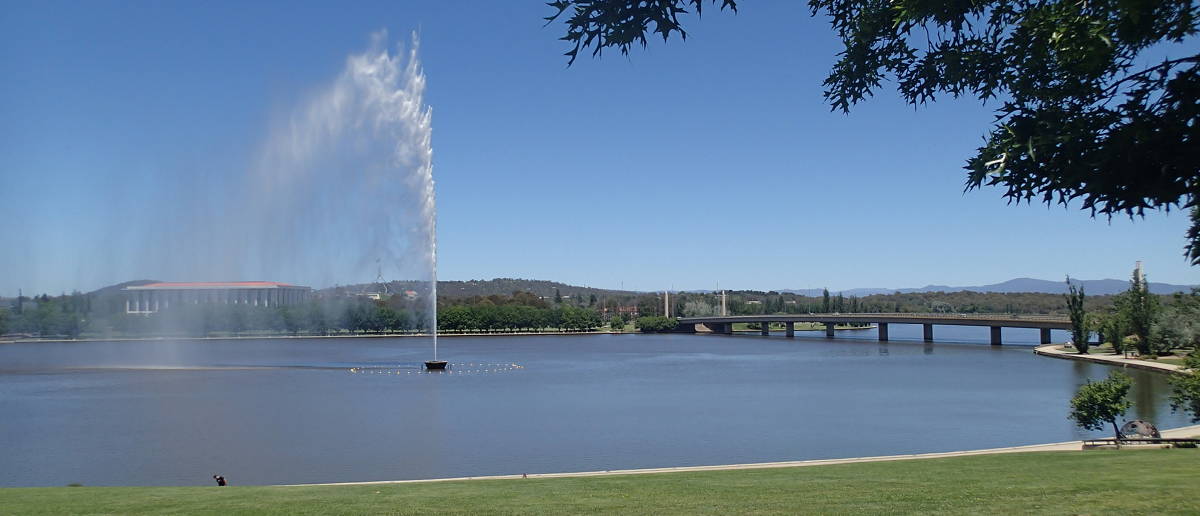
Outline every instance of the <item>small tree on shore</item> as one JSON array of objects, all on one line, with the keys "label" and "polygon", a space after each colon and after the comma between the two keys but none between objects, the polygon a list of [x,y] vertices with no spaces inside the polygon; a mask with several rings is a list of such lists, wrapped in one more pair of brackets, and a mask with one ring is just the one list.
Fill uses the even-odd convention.
[{"label": "small tree on shore", "polygon": [[1069,312],[1071,324],[1072,342],[1077,351],[1082,354],[1086,354],[1089,346],[1088,341],[1089,333],[1087,325],[1087,315],[1084,309],[1085,293],[1082,285],[1077,286],[1071,283],[1070,277],[1068,275],[1066,279],[1068,287],[1068,292],[1065,296]]},{"label": "small tree on shore", "polygon": [[1130,377],[1124,373],[1113,371],[1106,380],[1095,382],[1090,381],[1081,386],[1071,401],[1071,411],[1068,417],[1076,422],[1078,426],[1088,430],[1103,430],[1105,423],[1111,424],[1117,439],[1121,440],[1121,434],[1116,422],[1117,418],[1123,416],[1131,405],[1127,398],[1132,383]]},{"label": "small tree on shore", "polygon": [[1114,313],[1107,318],[1104,332],[1107,339],[1112,345],[1115,354],[1122,354],[1125,349],[1126,324],[1123,315],[1119,313]]},{"label": "small tree on shore", "polygon": [[626,323],[622,316],[618,314],[613,316],[609,321],[610,327],[612,331],[623,331]]},{"label": "small tree on shore", "polygon": [[672,330],[678,325],[676,318],[658,316],[639,317],[635,322],[636,327],[643,332],[660,332]]},{"label": "small tree on shore", "polygon": [[1121,316],[1128,325],[1127,330],[1136,337],[1136,346],[1139,353],[1144,355],[1152,353],[1150,336],[1152,323],[1155,319],[1158,308],[1158,297],[1150,294],[1145,276],[1140,269],[1135,269],[1132,276],[1129,290],[1121,294],[1115,299],[1115,303]]}]

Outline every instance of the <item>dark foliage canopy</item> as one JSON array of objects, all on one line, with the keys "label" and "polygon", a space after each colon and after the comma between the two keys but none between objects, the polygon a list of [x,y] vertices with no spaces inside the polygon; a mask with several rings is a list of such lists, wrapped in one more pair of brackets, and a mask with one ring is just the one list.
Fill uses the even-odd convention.
[{"label": "dark foliage canopy", "polygon": [[1111,424],[1117,439],[1122,437],[1115,420],[1123,415],[1132,405],[1127,396],[1132,384],[1131,378],[1123,372],[1114,371],[1104,380],[1094,382],[1090,380],[1080,388],[1070,402],[1071,408],[1068,418],[1075,420],[1078,426],[1090,430],[1102,430],[1105,423]]},{"label": "dark foliage canopy", "polygon": [[[893,80],[907,103],[920,105],[943,95],[974,98],[998,103],[996,122],[977,154],[966,161],[966,190],[987,186],[1002,187],[1009,202],[1078,203],[1094,216],[1142,216],[1147,209],[1191,208],[1193,220],[1185,253],[1194,265],[1200,262],[1200,54],[1195,54],[1199,7],[1191,0],[808,0],[812,15],[826,15],[845,46],[825,83],[825,96],[835,110],[846,111],[870,96],[886,80]],[[678,17],[691,9],[700,14],[704,0],[557,0],[548,4],[558,11],[547,19],[554,22],[568,12],[566,40],[573,46],[567,53],[572,64],[581,48],[592,47],[594,57],[610,46],[626,54],[634,44],[646,45],[646,33],[651,30],[667,40],[674,31],[686,37]],[[737,10],[735,0],[720,0],[721,9]]]},{"label": "dark foliage canopy", "polygon": [[[558,11],[545,19],[551,23],[569,11],[568,32],[562,39],[569,42],[573,47],[564,54],[569,57],[569,64],[575,63],[579,50],[591,47],[593,56],[599,56],[605,48],[616,47],[625,55],[634,44],[647,45],[647,31],[659,34],[666,42],[674,31],[686,40],[687,34],[679,22],[679,15],[689,13],[688,8],[694,9],[698,16],[702,13],[704,0],[555,0],[547,4]],[[721,9],[729,8],[736,13],[736,0],[721,0]]]}]

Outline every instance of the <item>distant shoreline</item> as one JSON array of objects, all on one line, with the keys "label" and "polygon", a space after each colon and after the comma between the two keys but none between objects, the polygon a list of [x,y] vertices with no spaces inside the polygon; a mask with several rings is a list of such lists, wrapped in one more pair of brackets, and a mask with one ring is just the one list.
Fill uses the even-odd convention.
[{"label": "distant shoreline", "polygon": [[[186,336],[176,337],[168,336],[146,337],[83,338],[77,339],[34,339],[0,340],[0,345],[9,344],[38,343],[75,343],[181,341],[244,340],[267,339],[326,339],[385,338],[414,338],[419,337],[428,338],[432,335],[425,333],[385,333],[381,334],[307,335],[260,335],[193,337]],[[558,331],[537,331],[533,332],[448,333],[439,333],[438,338],[473,337],[547,336],[608,335],[632,335],[655,334],[636,331],[578,331],[574,332]],[[866,327],[837,327],[837,331],[853,331],[874,329],[873,325]],[[733,334],[758,334],[761,330],[737,330]],[[798,328],[794,331],[823,331],[825,328]],[[660,332],[668,335],[674,332]]]},{"label": "distant shoreline", "polygon": [[1033,352],[1037,355],[1062,359],[1097,363],[1125,368],[1132,368],[1170,374],[1188,374],[1181,366],[1177,365],[1125,357],[1121,355],[1091,355],[1065,351],[1062,344],[1048,344],[1035,347]]},{"label": "distant shoreline", "polygon": [[[325,335],[263,335],[196,337],[173,337],[169,336],[147,337],[99,338],[64,339],[36,339],[0,340],[0,344],[43,343],[73,343],[181,341],[236,340],[277,339],[337,339],[419,337],[430,338],[431,334],[421,333],[386,333],[384,334]],[[609,331],[565,332],[504,332],[482,333],[438,333],[439,338],[451,337],[506,336],[562,336],[585,335],[606,335],[643,334],[639,332],[613,332]]]}]

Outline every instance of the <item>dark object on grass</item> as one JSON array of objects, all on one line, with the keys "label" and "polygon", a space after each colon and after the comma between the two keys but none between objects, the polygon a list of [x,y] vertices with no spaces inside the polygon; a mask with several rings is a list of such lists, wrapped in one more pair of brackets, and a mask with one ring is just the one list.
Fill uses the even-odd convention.
[{"label": "dark object on grass", "polygon": [[1147,421],[1141,420],[1134,420],[1125,423],[1120,430],[1122,437],[1127,438],[1161,438],[1161,434],[1153,424]]},{"label": "dark object on grass", "polygon": [[213,475],[213,478],[216,482],[218,486],[226,486],[227,484],[225,477],[224,477],[220,475]]}]

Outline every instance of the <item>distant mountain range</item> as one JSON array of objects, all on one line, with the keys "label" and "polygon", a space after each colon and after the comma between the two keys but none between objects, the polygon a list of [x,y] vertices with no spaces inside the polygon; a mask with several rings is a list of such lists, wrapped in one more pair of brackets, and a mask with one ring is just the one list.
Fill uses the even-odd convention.
[{"label": "distant mountain range", "polygon": [[[566,284],[552,281],[512,278],[496,278],[488,280],[469,280],[465,281],[445,280],[438,280],[438,297],[460,298],[464,297],[498,295],[510,295],[516,292],[529,292],[544,298],[550,298],[557,294],[570,298],[581,296],[588,297],[592,295],[602,296],[625,296],[641,294],[639,292],[594,288]],[[426,291],[428,282],[406,281],[392,281],[387,283],[390,291],[395,292],[406,290]],[[364,291],[374,291],[379,288],[377,283],[367,283],[328,288],[321,291],[331,291],[340,288],[353,292]]]},{"label": "distant mountain range", "polygon": [[[930,285],[918,288],[887,289],[881,288],[856,288],[833,293],[859,297],[878,294],[969,291],[980,292],[1007,293],[1029,292],[1058,294],[1067,292],[1067,286],[1064,281],[1057,281],[1028,278],[1017,278],[998,283],[978,286],[960,286]],[[1129,286],[1129,280],[1104,279],[1098,280],[1072,280],[1072,284],[1081,285],[1087,295],[1107,295],[1125,292]],[[1190,292],[1193,286],[1151,282],[1148,287],[1153,294],[1170,294],[1178,292]],[[780,291],[808,296],[822,296],[822,289],[799,289]]]},{"label": "distant mountain range", "polygon": [[[630,296],[647,293],[639,291],[603,289],[579,286],[550,281],[512,278],[496,278],[491,280],[439,281],[438,291],[439,295],[453,298],[474,296],[507,295],[517,291],[527,291],[546,298],[554,296],[556,292],[564,297],[591,296]],[[1067,292],[1065,282],[1027,278],[1017,278],[999,283],[977,286],[961,286],[929,285],[924,287],[892,289],[880,288],[859,288],[830,292],[836,294],[861,297],[878,294],[942,292],[966,291],[1000,293],[1042,293],[1059,294]],[[1116,294],[1127,290],[1129,281],[1112,279],[1096,280],[1071,280],[1076,284],[1082,285],[1087,295],[1103,295]],[[100,297],[116,299],[122,287],[153,282],[149,280],[135,280],[103,288],[89,293]],[[1171,294],[1177,292],[1190,292],[1193,286],[1151,282],[1149,286],[1152,293],[1161,294]],[[388,289],[397,292],[409,289],[424,291],[427,287],[424,282],[404,281],[391,281]],[[378,284],[368,283],[321,289],[327,291],[343,289],[354,292],[373,291],[378,288]],[[784,289],[779,292],[815,297],[822,296],[822,289]],[[12,303],[16,299],[0,297],[0,306]],[[712,292],[709,290],[695,290],[687,292]]]},{"label": "distant mountain range", "polygon": [[[450,297],[485,296],[495,294],[507,295],[517,291],[527,291],[543,297],[552,297],[557,289],[563,296],[593,295],[637,295],[645,292],[591,288],[543,280],[497,278],[492,280],[439,281],[439,295]],[[999,283],[977,286],[959,286],[933,285],[917,288],[886,289],[882,288],[859,288],[841,291],[843,295],[860,297],[876,294],[973,291],[978,292],[1011,293],[1047,293],[1056,294],[1065,293],[1067,289],[1064,282],[1029,278],[1017,278]],[[1105,279],[1099,280],[1072,280],[1072,283],[1083,286],[1087,295],[1101,295],[1116,294],[1128,290],[1128,280]],[[1151,293],[1168,294],[1179,292],[1190,292],[1193,286],[1150,282]],[[821,296],[822,289],[800,289],[778,291],[808,296]],[[414,288],[420,290],[420,282],[390,282],[391,289],[404,288]],[[352,286],[351,288],[371,288],[368,284]],[[692,292],[709,292],[706,290],[697,290]]]}]

